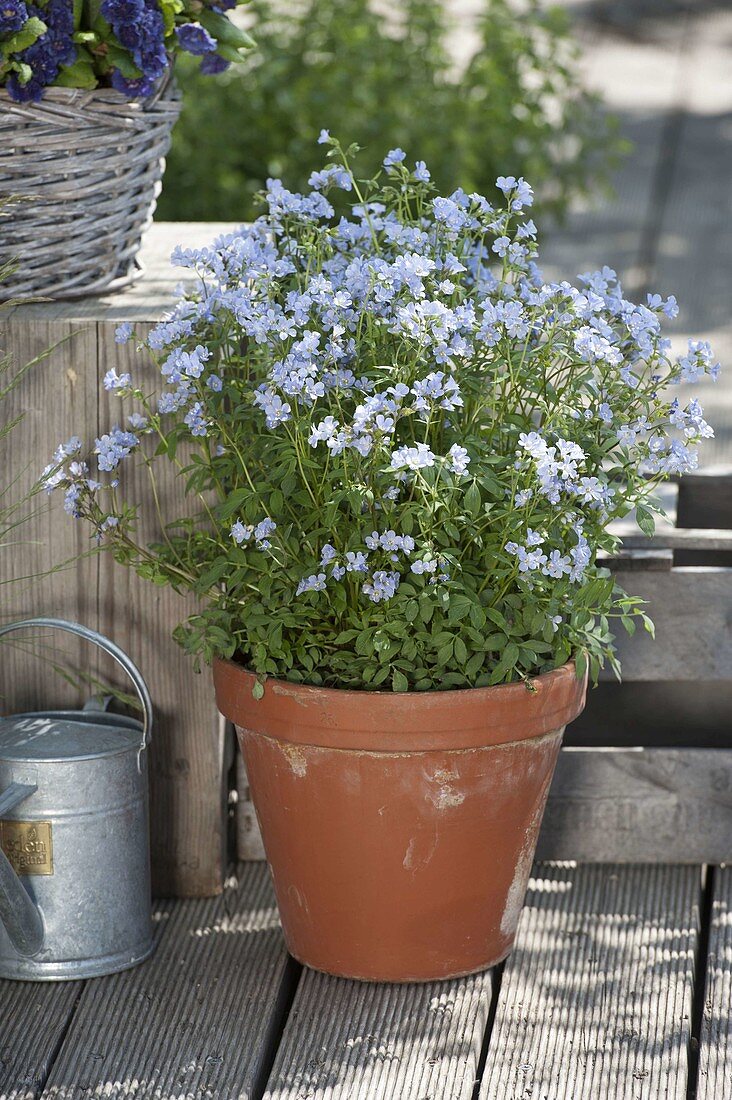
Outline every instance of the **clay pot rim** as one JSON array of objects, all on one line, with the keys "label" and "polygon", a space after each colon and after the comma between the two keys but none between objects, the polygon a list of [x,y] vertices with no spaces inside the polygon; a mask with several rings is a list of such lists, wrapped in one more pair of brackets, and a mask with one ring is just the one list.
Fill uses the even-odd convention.
[{"label": "clay pot rim", "polygon": [[235,661],[217,658],[212,665],[217,701],[221,713],[241,728],[252,729],[275,739],[295,744],[384,752],[400,752],[476,748],[531,739],[561,729],[578,715],[584,706],[587,678],[577,679],[575,660],[531,679],[536,691],[529,691],[523,682],[482,687],[425,692],[391,692],[344,689],[298,684],[269,677],[265,682],[265,695],[258,701],[251,695],[257,676]]}]

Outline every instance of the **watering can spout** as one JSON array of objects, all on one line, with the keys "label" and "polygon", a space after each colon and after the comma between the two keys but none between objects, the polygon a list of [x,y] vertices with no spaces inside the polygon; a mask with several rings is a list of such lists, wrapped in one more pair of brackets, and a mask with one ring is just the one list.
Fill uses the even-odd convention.
[{"label": "watering can spout", "polygon": [[[0,846],[0,921],[16,951],[26,957],[32,957],[40,951],[44,940],[44,932],[43,921],[39,910]],[[35,786],[12,783],[7,789],[0,793],[0,816],[21,802],[36,790]]]}]

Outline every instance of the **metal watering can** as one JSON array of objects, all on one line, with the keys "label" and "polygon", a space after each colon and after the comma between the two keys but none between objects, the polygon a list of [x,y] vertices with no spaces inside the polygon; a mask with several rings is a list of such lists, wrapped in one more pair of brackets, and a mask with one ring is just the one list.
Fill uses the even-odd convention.
[{"label": "metal watering can", "polygon": [[101,635],[81,625],[51,618],[36,618],[0,627],[0,635],[30,627],[55,627],[91,641],[114,658],[131,678],[144,711],[144,722],[105,712],[106,703],[90,700],[82,711],[52,711],[14,715],[0,720],[0,977],[23,980],[70,980],[109,974],[136,965],[152,953],[147,786],[147,752],[152,722],[152,701],[140,672],[123,651]]}]

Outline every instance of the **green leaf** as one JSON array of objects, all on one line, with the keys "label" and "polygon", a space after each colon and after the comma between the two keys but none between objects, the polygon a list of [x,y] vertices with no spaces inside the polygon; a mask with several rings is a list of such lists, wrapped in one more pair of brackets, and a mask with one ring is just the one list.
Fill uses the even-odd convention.
[{"label": "green leaf", "polygon": [[465,675],[469,681],[473,681],[482,667],[486,656],[482,653],[476,653],[470,658],[465,667]]},{"label": "green leaf", "polygon": [[60,86],[91,89],[96,87],[98,82],[93,66],[88,62],[82,59],[77,61],[71,66],[62,66],[54,83]]},{"label": "green leaf", "polygon": [[[243,59],[244,55],[240,49],[224,43],[219,43],[216,52],[224,59],[235,64],[240,63]],[[354,508],[356,511],[360,509],[360,505],[356,504]]]},{"label": "green leaf", "polygon": [[475,481],[473,481],[465,494],[464,503],[466,511],[475,519],[479,518],[481,507],[481,496],[480,491]]},{"label": "green leaf", "polygon": [[460,621],[469,615],[474,602],[468,597],[459,594],[451,597],[448,615],[448,622],[453,623]]},{"label": "green leaf", "polygon": [[160,9],[163,17],[164,25],[164,32],[167,37],[173,33],[175,25],[175,15],[184,10],[184,6],[181,0],[160,0]]},{"label": "green leaf", "polygon": [[47,31],[47,25],[35,16],[33,16],[27,20],[19,31],[0,43],[0,51],[6,57],[26,49],[38,40]]},{"label": "green leaf", "polygon": [[257,679],[252,689],[252,695],[255,700],[259,700],[264,696],[265,690],[263,683],[258,679]]},{"label": "green leaf", "polygon": [[209,10],[204,9],[199,14],[199,21],[220,44],[230,46],[239,49],[254,49],[255,43],[251,36],[234,24],[225,16]]},{"label": "green leaf", "polygon": [[581,649],[576,656],[576,671],[578,679],[583,679],[588,669],[588,655],[586,649]]},{"label": "green leaf", "polygon": [[[123,76],[128,79],[137,79],[142,75],[141,70],[135,66],[129,53],[121,48],[109,43],[106,58],[112,68],[118,69]],[[171,458],[174,458],[175,450],[175,444],[171,443],[172,451],[168,447],[168,452]],[[165,446],[161,444],[162,449],[161,453],[165,453]]]},{"label": "green leaf", "polygon": [[648,537],[652,537],[655,531],[655,521],[653,516],[650,511],[641,505],[637,505],[635,510],[637,523],[643,533]]},{"label": "green leaf", "polygon": [[406,692],[409,688],[407,677],[397,669],[394,669],[392,676],[392,687],[395,692]]},{"label": "green leaf", "polygon": [[519,658],[519,647],[513,642],[509,642],[506,646],[499,662],[492,672],[490,678],[490,684],[494,685],[503,681],[508,673],[514,670]]},{"label": "green leaf", "polygon": [[415,621],[419,614],[419,603],[413,599],[407,602],[404,612],[406,621],[411,623]]}]

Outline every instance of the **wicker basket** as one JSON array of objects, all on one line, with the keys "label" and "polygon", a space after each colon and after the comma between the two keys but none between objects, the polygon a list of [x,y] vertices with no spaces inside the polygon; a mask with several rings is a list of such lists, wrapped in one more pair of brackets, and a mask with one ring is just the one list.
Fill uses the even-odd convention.
[{"label": "wicker basket", "polygon": [[144,231],[151,222],[159,190],[172,128],[180,109],[178,92],[171,78],[150,99],[131,101],[111,89],[88,91],[49,87],[40,103],[17,104],[0,90],[0,196],[14,195],[22,198],[0,222],[0,263],[17,257],[20,266],[0,291],[6,297],[45,296],[53,298],[70,298],[118,288],[134,280],[141,270],[136,258]]}]

